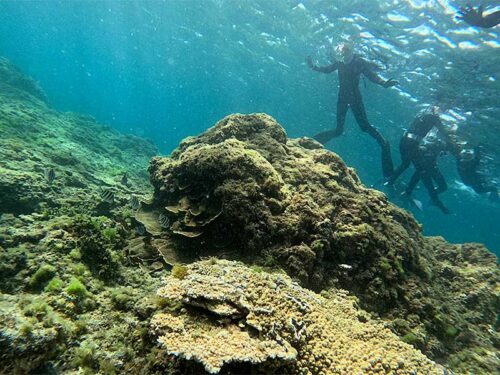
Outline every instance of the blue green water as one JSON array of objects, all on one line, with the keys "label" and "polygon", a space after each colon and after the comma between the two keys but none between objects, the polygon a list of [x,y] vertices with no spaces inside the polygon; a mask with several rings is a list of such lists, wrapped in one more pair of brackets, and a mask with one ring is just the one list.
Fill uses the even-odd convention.
[{"label": "blue green water", "polygon": [[[312,54],[319,63],[326,64],[334,46],[347,37],[353,38],[359,52],[383,66],[382,75],[400,80],[398,88],[384,89],[371,83],[361,84],[369,119],[391,143],[395,162],[399,160],[398,143],[403,131],[424,104],[441,103],[450,109],[443,119],[451,126],[456,126],[460,135],[473,144],[483,143],[489,157],[491,179],[498,178],[500,141],[499,72],[499,27],[486,30],[472,28],[454,19],[454,14],[466,1],[433,0],[341,1],[256,0],[252,1],[205,0],[183,1],[4,1],[0,3],[0,53],[39,81],[55,109],[91,114],[99,121],[123,131],[152,139],[164,153],[168,153],[186,136],[199,134],[229,113],[265,112],[275,117],[286,129],[289,137],[310,136],[334,126],[337,95],[337,74],[325,75],[311,71],[305,63],[305,57]],[[410,207],[428,235],[441,235],[452,242],[483,242],[494,252],[500,254],[500,206],[460,185],[452,157],[445,157],[439,162],[450,187],[441,197],[453,214],[445,215],[429,204],[423,187],[415,194],[425,204],[422,212]],[[362,132],[349,114],[344,135],[328,144],[329,148],[340,154],[348,164],[356,169],[365,184],[374,185],[381,177],[378,145]],[[494,1],[484,1],[485,6],[499,5]],[[400,181],[407,181],[411,175],[409,170]]]}]

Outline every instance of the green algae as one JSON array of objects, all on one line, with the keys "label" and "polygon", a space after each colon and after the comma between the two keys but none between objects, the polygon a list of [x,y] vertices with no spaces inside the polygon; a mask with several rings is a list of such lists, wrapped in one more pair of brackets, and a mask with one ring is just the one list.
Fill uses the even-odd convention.
[{"label": "green algae", "polygon": [[60,279],[61,278],[55,277],[54,278],[50,280],[46,286],[45,285],[44,291],[48,293],[56,293],[61,292],[64,286],[64,282]]},{"label": "green algae", "polygon": [[66,288],[66,292],[70,295],[77,298],[82,299],[83,299],[88,296],[89,296],[89,292],[87,290],[85,286],[78,278],[74,277],[73,277],[70,282]]},{"label": "green algae", "polygon": [[56,274],[56,269],[53,265],[44,264],[32,275],[28,283],[29,287],[33,289],[40,289],[45,286],[45,284],[53,278]]},{"label": "green algae", "polygon": [[178,279],[184,279],[187,275],[187,267],[184,266],[180,264],[175,264],[172,269],[171,272],[172,276],[173,276]]}]

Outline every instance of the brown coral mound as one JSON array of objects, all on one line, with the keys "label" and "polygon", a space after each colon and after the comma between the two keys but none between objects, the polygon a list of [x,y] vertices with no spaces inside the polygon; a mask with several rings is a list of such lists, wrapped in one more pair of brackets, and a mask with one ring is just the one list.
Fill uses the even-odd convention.
[{"label": "brown coral mound", "polygon": [[[407,213],[389,204],[383,194],[362,186],[353,170],[347,167],[337,155],[325,150],[313,140],[288,140],[281,126],[268,115],[233,115],[222,120],[201,136],[185,140],[170,158],[153,158],[150,169],[157,205],[167,207],[166,213],[172,214],[173,230],[187,232],[204,232],[199,244],[208,251],[221,247],[239,248],[242,256],[270,255],[305,285],[319,289],[334,278],[348,283],[351,290],[363,295],[372,309],[383,310],[395,305],[405,292],[397,286],[403,281],[403,269],[419,271],[417,252],[422,243],[419,226]],[[347,264],[351,269],[339,268],[339,264]]]},{"label": "brown coral mound", "polygon": [[[419,227],[407,213],[390,204],[382,193],[363,187],[352,169],[348,168],[337,155],[321,148],[319,144],[311,140],[288,140],[281,126],[268,115],[233,115],[225,118],[201,136],[185,140],[170,158],[154,158],[150,166],[151,180],[155,188],[155,205],[166,208],[165,213],[170,215],[173,231],[202,233],[199,243],[207,252],[219,248],[238,248],[242,256],[250,254],[254,258],[265,253],[287,268],[294,277],[298,277],[305,285],[320,288],[333,277],[345,279],[345,269],[339,267],[340,263],[354,267],[348,278],[353,287],[380,294],[374,300],[384,299],[384,309],[388,306],[387,301],[398,299],[398,290],[379,286],[388,282],[394,286],[401,277],[399,269],[419,269],[418,260],[415,255],[422,241]],[[383,258],[391,270],[382,270],[378,263]]]},{"label": "brown coral mound", "polygon": [[[490,353],[494,353],[499,340],[492,326],[499,309],[499,272],[494,255],[473,246],[475,256],[466,256],[463,252],[472,245],[450,245],[443,241],[422,237],[420,226],[409,213],[389,203],[384,194],[363,186],[354,171],[343,163],[340,157],[308,138],[288,139],[282,127],[270,116],[262,114],[228,116],[199,136],[185,139],[169,158],[152,158],[149,169],[155,192],[151,208],[170,219],[160,235],[172,239],[182,254],[202,255],[231,253],[237,259],[253,263],[279,266],[304,286],[317,290],[334,285],[348,290],[359,298],[362,307],[387,319],[395,332],[433,358],[446,362],[451,355],[480,346]],[[467,356],[469,370],[477,367],[484,371],[480,357]],[[469,299],[462,296],[462,287],[475,295]]]},{"label": "brown coral mound", "polygon": [[212,259],[188,265],[185,278],[167,277],[157,294],[179,305],[179,311],[158,313],[152,318],[152,326],[169,353],[181,358],[201,363],[208,373],[218,373],[225,363],[247,362],[253,365],[252,370],[256,372],[266,368],[268,373],[317,374],[336,374],[380,372],[398,374],[442,374],[443,370],[409,345],[402,342],[379,322],[364,318],[366,314],[354,306],[353,300],[340,290],[331,290],[326,298],[302,288],[287,276],[254,271],[238,262]]}]

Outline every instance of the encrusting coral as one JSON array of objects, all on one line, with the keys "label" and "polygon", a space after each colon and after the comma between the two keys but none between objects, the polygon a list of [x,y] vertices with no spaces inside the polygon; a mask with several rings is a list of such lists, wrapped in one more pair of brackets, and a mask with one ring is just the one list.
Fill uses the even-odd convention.
[{"label": "encrusting coral", "polygon": [[324,297],[301,287],[285,275],[257,272],[239,262],[210,259],[188,265],[185,277],[181,279],[171,276],[167,277],[158,292],[159,296],[180,304],[178,311],[167,311],[156,314],[150,323],[168,353],[182,359],[201,363],[208,373],[218,373],[225,364],[234,364],[238,374],[238,363],[249,364],[252,371],[261,371],[265,368],[267,373],[313,374],[383,373],[404,374],[442,374],[444,370],[407,344],[403,343],[380,322],[372,321],[365,312],[356,308],[353,300],[345,291],[332,289]]}]

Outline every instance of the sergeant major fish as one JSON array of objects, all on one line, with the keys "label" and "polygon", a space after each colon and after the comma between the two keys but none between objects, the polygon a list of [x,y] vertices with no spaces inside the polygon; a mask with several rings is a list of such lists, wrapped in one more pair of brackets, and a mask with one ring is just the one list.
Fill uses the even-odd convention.
[{"label": "sergeant major fish", "polygon": [[44,171],[44,176],[47,182],[50,184],[54,181],[56,176],[55,177],[55,172],[53,168],[45,168]]},{"label": "sergeant major fish", "polygon": [[115,198],[115,192],[110,189],[102,189],[100,193],[100,198],[101,196],[102,201],[109,203],[113,203]]}]

